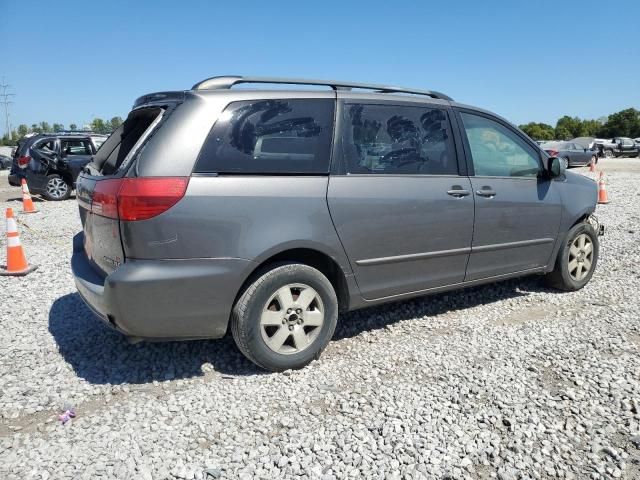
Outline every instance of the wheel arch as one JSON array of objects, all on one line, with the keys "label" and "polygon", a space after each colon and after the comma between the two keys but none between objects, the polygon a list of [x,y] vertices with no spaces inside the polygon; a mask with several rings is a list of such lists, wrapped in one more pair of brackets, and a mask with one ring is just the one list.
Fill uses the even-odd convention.
[{"label": "wheel arch", "polygon": [[253,269],[249,272],[237,293],[234,300],[234,304],[254,280],[260,276],[272,266],[277,264],[290,263],[298,263],[307,265],[320,271],[329,281],[335,290],[338,301],[339,311],[345,311],[349,309],[350,299],[350,292],[345,273],[336,260],[327,253],[315,248],[304,246],[284,249],[276,252],[271,252],[269,256],[257,260]]}]

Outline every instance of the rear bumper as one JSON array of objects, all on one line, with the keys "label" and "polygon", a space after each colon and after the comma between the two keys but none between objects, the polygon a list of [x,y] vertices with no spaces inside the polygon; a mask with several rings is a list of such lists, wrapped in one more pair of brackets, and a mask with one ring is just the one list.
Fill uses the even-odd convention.
[{"label": "rear bumper", "polygon": [[10,186],[18,187],[21,186],[21,179],[24,178],[24,177],[14,173],[10,173],[8,176],[8,182]]},{"label": "rear bumper", "polygon": [[74,251],[70,262],[78,292],[90,308],[111,327],[130,337],[142,339],[173,339],[218,338],[224,336],[235,297],[246,275],[253,264],[250,260],[238,259],[141,260],[128,260],[106,277],[102,277],[94,269],[83,249],[83,233],[74,236]]}]

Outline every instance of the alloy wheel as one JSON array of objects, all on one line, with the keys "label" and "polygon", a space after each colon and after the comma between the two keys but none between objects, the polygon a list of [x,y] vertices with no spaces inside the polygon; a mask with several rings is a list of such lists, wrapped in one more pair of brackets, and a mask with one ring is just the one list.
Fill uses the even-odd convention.
[{"label": "alloy wheel", "polygon": [[274,293],[265,304],[260,319],[260,327],[262,338],[267,346],[274,352],[287,355],[301,352],[310,346],[317,337],[321,330],[325,320],[325,311],[321,298],[317,291],[308,285],[295,283],[283,286]]},{"label": "alloy wheel", "polygon": [[56,177],[50,179],[47,183],[47,192],[52,198],[57,199],[64,198],[68,191],[69,185],[60,178]]},{"label": "alloy wheel", "polygon": [[593,244],[591,238],[586,234],[582,233],[575,238],[572,243],[569,250],[569,256],[568,269],[570,277],[576,281],[581,281],[588,275],[592,268],[593,256]]}]

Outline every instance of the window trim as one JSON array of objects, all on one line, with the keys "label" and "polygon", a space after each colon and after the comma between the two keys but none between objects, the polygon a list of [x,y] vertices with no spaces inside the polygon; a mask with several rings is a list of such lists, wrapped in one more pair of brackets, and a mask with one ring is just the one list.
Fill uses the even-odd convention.
[{"label": "window trim", "polygon": [[[368,177],[376,176],[442,178],[450,177],[457,178],[467,175],[465,159],[462,154],[462,146],[459,141],[458,126],[451,107],[438,103],[376,99],[338,98],[335,113],[333,150],[332,155],[331,176]],[[417,174],[363,173],[347,173],[346,161],[343,154],[343,148],[342,128],[344,121],[344,112],[348,105],[360,105],[422,108],[427,109],[438,109],[444,111],[447,117],[449,125],[449,132],[452,138],[453,153],[456,159],[457,173],[437,174]]]},{"label": "window trim", "polygon": [[[482,178],[514,179],[523,180],[538,180],[543,177],[545,171],[543,153],[542,149],[524,134],[516,129],[506,121],[498,117],[483,111],[474,110],[470,108],[454,107],[453,109],[459,126],[461,139],[463,146],[468,175],[469,177]],[[485,118],[501,125],[513,133],[518,137],[526,144],[532,147],[533,150],[538,153],[539,174],[536,176],[498,176],[476,175],[470,146],[461,113],[465,113]]]},{"label": "window trim", "polygon": [[[317,97],[313,96],[307,97],[261,97],[242,99],[234,99],[225,104],[216,117],[211,126],[201,146],[189,176],[206,177],[247,176],[255,176],[266,177],[270,176],[285,177],[327,177],[331,175],[333,165],[336,129],[337,117],[337,106],[335,94],[330,97]],[[331,119],[331,134],[329,139],[330,145],[327,153],[328,157],[328,166],[326,171],[320,172],[257,172],[253,171],[231,172],[220,172],[198,171],[198,166],[208,140],[218,123],[219,116],[235,103],[264,101],[266,100],[283,100],[287,101],[296,100],[306,101],[313,100],[321,100],[333,102],[333,116]]]}]

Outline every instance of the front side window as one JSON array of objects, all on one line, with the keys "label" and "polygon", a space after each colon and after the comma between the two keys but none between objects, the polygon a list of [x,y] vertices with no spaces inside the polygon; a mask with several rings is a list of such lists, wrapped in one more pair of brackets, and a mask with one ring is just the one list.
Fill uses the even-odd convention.
[{"label": "front side window", "polygon": [[332,138],[335,101],[331,99],[272,99],[232,102],[220,116],[211,131],[203,147],[196,165],[196,173],[245,174],[327,174],[329,170],[329,162]]},{"label": "front side window", "polygon": [[466,113],[461,114],[470,149],[474,168],[476,176],[523,177],[537,177],[541,170],[539,157],[536,151],[515,133],[503,125],[497,122],[482,116]]},{"label": "front side window", "polygon": [[346,170],[348,174],[409,174],[436,175],[458,175],[458,170],[456,157],[446,111],[441,109],[418,106],[381,105],[371,104],[346,104],[344,109],[341,135],[343,155]]}]

